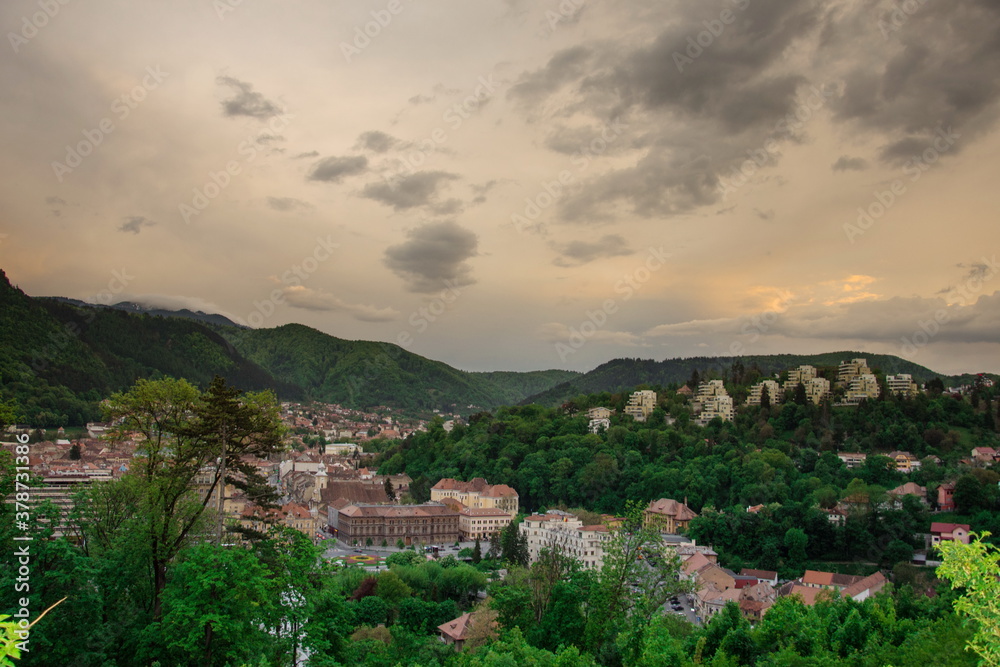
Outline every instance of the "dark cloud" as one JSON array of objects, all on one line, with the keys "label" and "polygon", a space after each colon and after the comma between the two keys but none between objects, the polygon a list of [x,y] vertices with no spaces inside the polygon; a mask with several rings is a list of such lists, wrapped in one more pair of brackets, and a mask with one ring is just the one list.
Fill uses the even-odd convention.
[{"label": "dark cloud", "polygon": [[576,46],[561,51],[554,55],[544,67],[523,75],[509,90],[507,96],[527,104],[532,104],[547,97],[564,85],[578,79],[588,71],[588,65],[596,53],[591,47]]},{"label": "dark cloud", "polygon": [[[588,179],[561,200],[556,215],[566,222],[609,222],[625,211],[645,217],[670,217],[721,201],[724,181],[747,157],[748,151],[761,151],[765,143],[802,139],[801,124],[788,123],[816,85],[785,62],[788,51],[800,42],[808,42],[821,26],[822,11],[816,3],[784,0],[755,0],[743,10],[731,9],[735,20],[697,52],[689,46],[706,28],[704,21],[718,21],[719,12],[697,3],[671,5],[670,21],[651,41],[633,40],[616,44],[594,42],[559,52],[543,68],[522,74],[508,95],[526,104],[529,115],[542,108],[551,117],[589,118],[591,122],[558,129],[547,137],[546,145],[553,150],[594,160],[640,150],[631,166],[610,168]],[[626,134],[590,148],[596,137],[619,118],[628,124]],[[780,152],[765,153],[764,166],[776,165]]]},{"label": "dark cloud", "polygon": [[364,172],[369,164],[365,156],[345,156],[341,157],[333,156],[319,161],[314,165],[308,176],[308,180],[335,183],[348,176]]},{"label": "dark cloud", "polygon": [[128,232],[138,235],[143,228],[148,227],[155,226],[155,222],[143,216],[129,216],[124,219],[124,221],[119,228],[119,231]]},{"label": "dark cloud", "polygon": [[299,159],[317,157],[321,154],[317,151],[311,151],[307,152],[304,152],[294,156],[293,159]]},{"label": "dark cloud", "polygon": [[407,290],[424,294],[438,292],[452,286],[472,285],[475,281],[471,274],[471,268],[465,261],[477,255],[478,239],[476,234],[452,221],[432,222],[407,232],[407,239],[404,243],[387,248],[383,262],[391,270],[408,283]]},{"label": "dark cloud", "polygon": [[863,171],[868,167],[868,163],[865,159],[858,157],[852,157],[844,155],[837,159],[837,160],[832,166],[832,171]]},{"label": "dark cloud", "polygon": [[461,210],[461,202],[455,198],[440,202],[439,189],[444,183],[460,178],[455,174],[439,171],[420,172],[398,178],[390,182],[376,182],[366,185],[361,195],[392,207],[397,211],[426,206],[432,213],[443,215],[452,214]]},{"label": "dark cloud", "polygon": [[449,88],[439,83],[434,86],[430,94],[419,94],[412,97],[408,100],[410,104],[416,106],[429,103],[434,101],[443,95],[455,95],[461,93],[462,89],[455,89]]},{"label": "dark cloud", "polygon": [[554,264],[565,267],[578,266],[600,259],[634,254],[634,250],[630,249],[626,240],[620,235],[606,235],[595,242],[575,241],[563,244],[553,243],[552,247],[561,254],[554,260]]},{"label": "dark cloud", "polygon": [[[919,3],[910,14],[899,9],[904,3],[888,3],[877,9],[866,3],[830,16],[828,57],[850,63],[843,73],[844,95],[833,105],[836,119],[889,140],[878,156],[880,160],[898,165],[932,147],[940,129],[954,129],[962,134],[962,139],[948,151],[955,154],[971,143],[967,140],[992,129],[997,121],[1000,91],[1000,4],[990,0],[972,0],[958,4]],[[867,57],[843,58],[857,51],[863,43]]]},{"label": "dark cloud", "polygon": [[775,217],[775,211],[772,209],[762,210],[754,207],[753,212],[756,217],[764,221],[772,221]]},{"label": "dark cloud", "polygon": [[360,148],[370,150],[377,153],[385,153],[400,143],[399,140],[384,132],[378,131],[369,131],[360,135],[356,144],[356,148]]},{"label": "dark cloud", "polygon": [[222,102],[224,116],[230,117],[245,116],[260,119],[265,119],[280,113],[282,109],[275,103],[265,98],[261,93],[253,91],[253,86],[249,83],[227,76],[220,76],[215,80],[221,85],[225,85],[233,90],[234,96]]},{"label": "dark cloud", "polygon": [[295,210],[310,210],[314,207],[307,202],[295,198],[287,197],[268,197],[267,200],[269,207],[275,210],[283,212],[287,212]]},{"label": "dark cloud", "polygon": [[61,198],[57,196],[49,196],[45,198],[45,203],[49,205],[56,206],[63,206],[67,205],[67,202]]},{"label": "dark cloud", "polygon": [[486,195],[495,187],[499,184],[499,180],[493,179],[481,185],[473,184],[470,186],[474,195],[472,202],[474,204],[478,204],[485,203],[487,199]]}]

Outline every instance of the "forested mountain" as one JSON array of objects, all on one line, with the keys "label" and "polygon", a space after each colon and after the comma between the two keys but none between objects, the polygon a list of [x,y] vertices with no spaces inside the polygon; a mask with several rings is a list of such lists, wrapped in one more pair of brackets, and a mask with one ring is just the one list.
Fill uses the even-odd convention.
[{"label": "forested mountain", "polygon": [[241,354],[270,371],[275,377],[300,387],[311,399],[354,405],[385,405],[407,409],[428,410],[435,408],[465,410],[471,405],[483,409],[520,401],[530,393],[544,389],[578,375],[570,371],[543,371],[523,373],[471,373],[458,370],[444,363],[413,354],[394,344],[380,342],[343,340],[299,324],[290,324],[271,329],[218,329]]},{"label": "forested mountain", "polygon": [[844,351],[809,355],[755,355],[739,357],[697,357],[668,359],[661,361],[646,359],[615,359],[601,365],[593,370],[525,399],[522,404],[536,403],[549,406],[558,405],[577,395],[601,392],[617,392],[643,384],[663,386],[685,383],[696,369],[703,380],[712,377],[727,380],[734,363],[740,362],[746,371],[753,370],[763,377],[768,377],[804,364],[835,369],[841,361],[857,358],[867,358],[870,368],[883,374],[907,373],[913,376],[914,381],[922,383],[939,376],[947,386],[970,381],[971,375],[954,377],[942,376],[924,367],[896,356],[852,351]]},{"label": "forested mountain", "polygon": [[104,306],[96,306],[80,300],[63,297],[47,297],[54,300],[80,307],[87,307],[108,308],[132,313],[156,316],[189,319],[209,324],[237,327],[241,326],[223,315],[187,309],[175,310],[169,310],[133,302],[121,302]]},{"label": "forested mountain", "polygon": [[22,419],[34,426],[78,425],[101,417],[96,404],[111,393],[131,386],[138,378],[183,377],[205,387],[216,373],[245,389],[273,389],[283,396],[299,397],[302,391],[293,385],[275,380],[268,372],[238,354],[221,336],[195,321],[132,314],[112,309],[75,306],[52,299],[32,299],[11,285],[0,270],[0,397],[16,399]]},{"label": "forested mountain", "polygon": [[434,408],[487,409],[514,402],[578,375],[570,371],[544,371],[524,373],[467,373],[385,343],[342,340],[301,325],[288,325],[274,329],[251,330],[165,310],[163,316],[135,309],[120,309],[55,298],[31,298],[12,285],[0,270],[0,399],[16,399],[22,420],[34,426],[78,425],[101,417],[96,404],[111,393],[129,387],[139,378],[179,377],[205,388],[215,374],[246,390],[272,389],[284,400],[318,400],[362,408],[380,404],[404,409],[429,411]]}]

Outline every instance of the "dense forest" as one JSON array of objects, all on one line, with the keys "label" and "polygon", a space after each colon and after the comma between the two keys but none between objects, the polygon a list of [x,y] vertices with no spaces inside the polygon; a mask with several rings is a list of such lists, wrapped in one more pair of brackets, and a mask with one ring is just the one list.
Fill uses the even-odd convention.
[{"label": "dense forest", "polygon": [[[525,511],[568,506],[615,514],[630,499],[644,502],[663,497],[684,500],[702,516],[691,524],[691,535],[715,546],[725,564],[795,572],[813,561],[859,561],[872,566],[891,565],[921,546],[914,534],[927,532],[940,483],[957,480],[956,511],[976,529],[1000,534],[997,471],[962,465],[974,446],[998,446],[997,389],[979,388],[971,397],[956,398],[938,391],[905,400],[891,396],[850,408],[790,401],[770,407],[741,408],[734,422],[716,420],[701,428],[692,422],[687,397],[659,387],[660,404],[645,424],[620,413],[628,393],[581,395],[559,408],[517,406],[471,416],[469,423],[447,432],[438,424],[386,449],[381,456],[383,473],[407,472],[414,480],[410,490],[420,499],[428,497],[429,487],[442,477],[469,479],[478,476],[516,488]],[[896,471],[884,455],[894,450],[907,450],[919,458],[938,456],[907,476]],[[601,405],[618,410],[610,429],[590,434],[585,409]],[[890,503],[885,492],[911,480],[928,489],[927,506],[913,497]],[[843,526],[833,525],[825,511],[848,498],[852,508]],[[849,470],[835,452],[859,451],[870,455],[863,466]],[[805,533],[804,550],[790,549],[789,531]],[[763,511],[748,513],[746,507],[764,505]]]}]

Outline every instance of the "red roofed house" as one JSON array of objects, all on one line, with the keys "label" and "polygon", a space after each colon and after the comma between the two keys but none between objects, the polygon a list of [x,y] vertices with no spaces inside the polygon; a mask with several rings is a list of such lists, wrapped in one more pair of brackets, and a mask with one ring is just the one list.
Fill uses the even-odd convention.
[{"label": "red roofed house", "polygon": [[934,546],[942,541],[957,541],[966,544],[970,543],[969,531],[971,526],[965,524],[943,523],[935,522],[931,524],[931,541]]},{"label": "red roofed house", "polygon": [[650,502],[643,514],[644,527],[675,535],[682,530],[686,530],[691,520],[699,516],[685,504],[672,499],[661,499]]},{"label": "red roofed house", "polygon": [[440,639],[446,644],[454,644],[456,651],[461,651],[466,640],[471,620],[471,613],[464,613],[462,616],[438,626]]},{"label": "red roofed house", "polygon": [[1000,454],[994,448],[988,447],[977,447],[972,450],[972,458],[977,464],[988,465],[1000,460]]}]

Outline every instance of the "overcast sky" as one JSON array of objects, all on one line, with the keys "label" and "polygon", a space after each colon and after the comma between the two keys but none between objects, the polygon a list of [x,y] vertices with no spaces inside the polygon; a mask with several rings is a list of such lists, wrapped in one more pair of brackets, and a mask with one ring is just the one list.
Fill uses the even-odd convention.
[{"label": "overcast sky", "polygon": [[819,1],[805,0],[561,0],[172,0],[168,2],[5,0],[0,6],[5,42],[1,59],[0,266],[26,293],[202,309],[265,328],[297,321],[342,338],[398,342],[413,352],[468,370],[590,369],[612,358],[817,352],[850,349],[901,355],[941,372],[1000,371],[1000,5],[994,0]]}]

